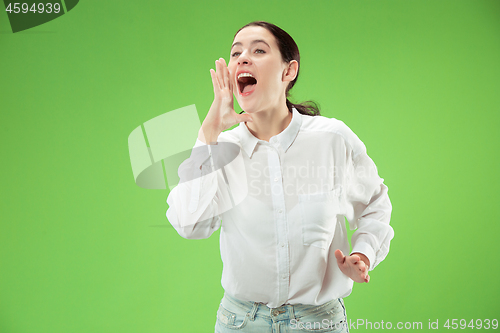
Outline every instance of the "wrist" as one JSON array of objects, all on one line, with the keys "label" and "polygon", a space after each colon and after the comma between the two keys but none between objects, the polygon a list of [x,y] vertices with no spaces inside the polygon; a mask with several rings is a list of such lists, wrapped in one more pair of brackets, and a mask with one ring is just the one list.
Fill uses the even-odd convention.
[{"label": "wrist", "polygon": [[198,139],[206,144],[216,144],[220,132],[219,132],[211,127],[202,125],[199,131],[198,135]]}]

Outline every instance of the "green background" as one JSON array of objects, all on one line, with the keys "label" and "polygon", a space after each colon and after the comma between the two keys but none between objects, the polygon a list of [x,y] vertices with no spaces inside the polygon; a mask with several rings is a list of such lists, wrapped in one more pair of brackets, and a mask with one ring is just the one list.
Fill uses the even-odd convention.
[{"label": "green background", "polygon": [[295,102],[311,99],[319,102],[324,116],[341,119],[361,138],[388,186],[393,206],[392,225],[395,231],[389,255],[372,273],[369,284],[356,284],[352,293],[345,301],[349,320],[424,322],[439,320],[441,330],[446,319],[500,319],[498,300],[500,292],[498,183],[500,99],[500,0],[437,0],[251,1],[82,1],[69,13],[37,27],[13,35],[5,11],[0,13],[1,215],[0,246],[0,333],[78,332],[108,333],[145,332],[212,332],[222,292],[218,231],[206,240],[183,240],[165,218],[167,190],[145,190],[134,183],[126,139],[133,129],[160,114],[195,103],[202,122],[214,98],[209,70],[219,56],[228,60],[230,44],[237,29],[252,20],[268,20],[292,34],[301,51],[301,75],[291,94]]}]

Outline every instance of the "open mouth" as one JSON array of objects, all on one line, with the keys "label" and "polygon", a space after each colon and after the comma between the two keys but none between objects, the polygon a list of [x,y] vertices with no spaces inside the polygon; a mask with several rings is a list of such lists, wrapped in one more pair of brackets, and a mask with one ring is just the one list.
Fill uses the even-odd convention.
[{"label": "open mouth", "polygon": [[238,84],[239,91],[241,95],[245,95],[250,93],[254,90],[257,83],[257,80],[249,73],[240,73],[237,80]]}]

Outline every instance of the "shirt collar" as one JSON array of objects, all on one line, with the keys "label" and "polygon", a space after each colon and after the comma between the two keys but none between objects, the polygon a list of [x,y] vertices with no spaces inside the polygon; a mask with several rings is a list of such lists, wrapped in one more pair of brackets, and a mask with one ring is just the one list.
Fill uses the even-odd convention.
[{"label": "shirt collar", "polygon": [[[302,118],[300,113],[295,109],[297,108],[292,108],[292,119],[288,126],[284,130],[278,134],[274,136],[285,152],[288,151],[287,150],[295,139],[298,133],[302,123]],[[258,142],[267,143],[266,141],[256,138],[249,130],[244,122],[240,122],[238,129],[239,129],[240,135],[241,144],[242,148],[250,158]]]}]

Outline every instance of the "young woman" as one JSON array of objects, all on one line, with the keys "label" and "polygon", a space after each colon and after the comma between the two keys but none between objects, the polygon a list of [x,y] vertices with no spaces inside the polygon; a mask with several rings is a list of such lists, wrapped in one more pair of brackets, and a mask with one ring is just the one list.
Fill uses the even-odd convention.
[{"label": "young woman", "polygon": [[[365,146],[342,121],[321,116],[314,104],[293,104],[288,100],[289,92],[297,80],[300,67],[300,57],[297,45],[285,31],[270,23],[260,21],[246,24],[235,35],[228,64],[221,58],[216,61],[216,70],[210,70],[215,95],[213,103],[202,125],[191,156],[179,167],[180,183],[169,193],[167,218],[181,236],[194,239],[207,238],[220,227],[220,247],[223,264],[222,283],[225,292],[217,312],[215,332],[290,332],[294,330],[305,332],[349,332],[343,298],[351,293],[354,282],[369,282],[369,272],[386,257],[394,233],[389,223],[392,208],[383,179],[378,176],[376,166],[366,153]],[[357,229],[351,240],[353,249],[350,253],[344,216],[352,229]],[[245,113],[237,114],[233,107],[233,94]],[[238,123],[236,128],[225,131]]]}]

